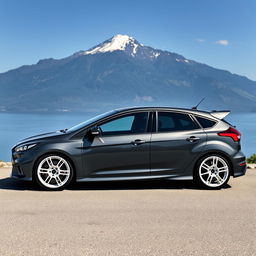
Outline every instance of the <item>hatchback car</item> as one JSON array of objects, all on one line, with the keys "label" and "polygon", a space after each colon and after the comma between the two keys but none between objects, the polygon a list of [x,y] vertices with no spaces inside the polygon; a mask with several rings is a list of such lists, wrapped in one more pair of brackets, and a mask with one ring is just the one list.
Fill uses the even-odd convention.
[{"label": "hatchback car", "polygon": [[93,118],[71,128],[27,138],[16,145],[12,150],[12,160],[13,164],[12,177],[34,181],[44,188],[50,190],[57,190],[64,189],[73,181],[81,182],[86,181],[111,181],[157,179],[184,180],[194,180],[199,186],[211,189],[222,188],[228,181],[230,176],[237,177],[245,174],[246,170],[245,157],[241,151],[240,140],[240,133],[231,125],[223,119],[230,111],[212,112],[199,111],[194,109],[185,109],[157,107],[137,107],[114,110]]}]

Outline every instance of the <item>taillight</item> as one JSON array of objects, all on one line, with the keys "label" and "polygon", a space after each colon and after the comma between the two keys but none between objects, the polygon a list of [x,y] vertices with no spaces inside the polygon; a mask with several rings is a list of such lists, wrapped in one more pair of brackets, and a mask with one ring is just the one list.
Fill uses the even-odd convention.
[{"label": "taillight", "polygon": [[241,133],[237,130],[231,127],[225,131],[221,132],[218,133],[219,137],[220,136],[230,137],[236,142],[240,141],[241,135]]}]

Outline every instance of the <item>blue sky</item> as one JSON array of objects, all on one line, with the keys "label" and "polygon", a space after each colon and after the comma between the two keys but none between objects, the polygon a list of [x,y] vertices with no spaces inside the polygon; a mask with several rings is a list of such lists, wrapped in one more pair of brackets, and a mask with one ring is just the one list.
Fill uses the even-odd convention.
[{"label": "blue sky", "polygon": [[0,46],[0,73],[23,65],[37,63],[39,59],[50,58],[62,58],[70,55],[80,50],[85,50],[117,34],[126,34],[134,37],[143,44],[181,54],[188,58],[239,74],[246,76],[256,81],[256,1],[252,0],[183,0],[165,1],[161,0],[155,1],[131,1],[110,1],[54,0],[0,0],[0,31],[1,35]]}]

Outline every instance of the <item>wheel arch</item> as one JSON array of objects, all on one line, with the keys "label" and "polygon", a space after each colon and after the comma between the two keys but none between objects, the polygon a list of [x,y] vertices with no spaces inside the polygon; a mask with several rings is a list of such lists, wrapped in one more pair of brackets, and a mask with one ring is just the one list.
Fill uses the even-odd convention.
[{"label": "wheel arch", "polygon": [[73,172],[73,180],[76,180],[76,167],[74,163],[74,162],[69,155],[61,151],[62,152],[58,151],[48,151],[50,152],[46,152],[38,156],[37,157],[35,161],[34,161],[32,173],[32,178],[34,181],[35,177],[35,169],[38,163],[39,159],[45,156],[50,155],[56,155],[64,158],[68,160],[72,166]]},{"label": "wheel arch", "polygon": [[231,169],[230,175],[233,176],[234,176],[234,167],[230,158],[230,156],[229,156],[225,153],[221,151],[210,151],[208,152],[207,152],[201,155],[195,162],[193,169],[193,177],[194,177],[197,165],[198,165],[199,161],[203,158],[214,154],[218,155],[222,157],[226,160],[227,160],[228,163]]}]

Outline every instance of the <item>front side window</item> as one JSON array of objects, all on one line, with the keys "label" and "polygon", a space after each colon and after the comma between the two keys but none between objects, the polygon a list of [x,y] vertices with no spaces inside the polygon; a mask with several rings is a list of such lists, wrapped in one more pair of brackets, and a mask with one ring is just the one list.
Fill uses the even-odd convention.
[{"label": "front side window", "polygon": [[146,131],[148,116],[148,112],[139,112],[141,113],[137,113],[131,114],[116,118],[101,125],[99,127],[101,130],[103,135],[120,134],[128,134],[143,133]]},{"label": "front side window", "polygon": [[190,130],[197,129],[199,128],[198,126],[191,118],[188,114],[177,113],[171,112],[158,112],[158,132],[170,132],[175,131]]}]

